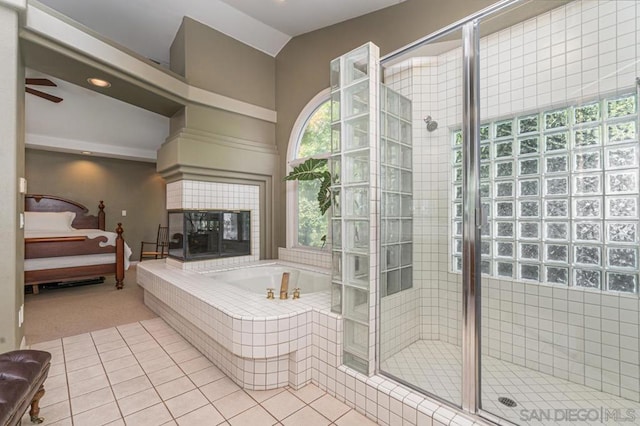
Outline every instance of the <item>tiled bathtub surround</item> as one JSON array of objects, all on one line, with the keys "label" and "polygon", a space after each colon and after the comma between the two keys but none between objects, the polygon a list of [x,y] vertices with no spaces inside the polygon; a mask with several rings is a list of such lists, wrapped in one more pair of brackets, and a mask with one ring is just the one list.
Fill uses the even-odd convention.
[{"label": "tiled bathtub surround", "polygon": [[[271,385],[270,381],[277,381],[296,389],[310,382],[337,399],[381,425],[450,425],[469,426],[482,423],[476,422],[437,402],[412,391],[392,381],[376,375],[368,377],[342,365],[342,318],[329,311],[328,294],[323,295],[325,299],[308,304],[309,309],[306,313],[306,349],[299,345],[296,351],[273,360],[239,358],[210,337],[216,333],[209,324],[230,329],[237,325],[246,334],[242,325],[251,326],[252,334],[256,337],[253,321],[245,317],[222,325],[217,318],[227,315],[226,311],[215,314],[206,305],[200,279],[202,274],[167,267],[161,262],[150,261],[138,266],[138,279],[145,288],[145,302],[186,339],[234,381],[245,388],[264,376],[267,383],[260,389],[278,387]],[[265,305],[276,315],[268,318],[279,319],[290,316],[290,312],[282,314],[286,309],[277,309],[277,303]],[[209,300],[221,300],[219,293],[210,289]],[[153,288],[166,298],[166,303],[154,295],[148,288]],[[187,289],[196,291],[199,297],[189,294]],[[302,332],[299,320],[296,332]],[[236,298],[233,307],[240,306]],[[294,334],[290,328],[289,338]]]},{"label": "tiled bathtub surround", "polygon": [[[251,292],[192,271],[177,270],[161,262],[149,262],[141,265],[138,271],[138,282],[145,290],[145,302],[173,326],[186,336],[197,336],[197,341],[192,342],[220,366],[226,374],[247,389],[270,389],[290,385],[297,388],[309,381],[308,360],[310,356],[312,311],[329,309],[329,292],[322,292],[303,295],[300,299],[268,300],[264,295]],[[258,265],[270,264],[274,262],[260,261]]]},{"label": "tiled bathtub surround", "polygon": [[[637,46],[640,17],[640,4],[634,1],[576,1],[481,39],[480,84],[481,119],[483,123],[610,98],[635,91],[635,78],[640,75]],[[640,401],[640,345],[638,297],[557,285],[549,285],[483,276],[482,309],[482,346],[484,354],[636,401]],[[451,132],[459,128],[461,114],[461,50],[455,49],[434,57],[418,58],[385,71],[386,84],[413,100],[414,114],[414,285],[420,288],[420,337],[461,345],[461,275],[451,273],[453,241],[450,231],[453,221],[451,209],[453,190]],[[429,115],[439,122],[438,130],[427,132],[423,118]],[[410,304],[405,311],[393,312],[392,317],[401,318],[416,309]]]},{"label": "tiled bathtub surround", "polygon": [[301,264],[314,266],[328,270],[331,268],[331,253],[317,250],[300,249],[290,248],[284,248],[280,247],[278,250],[278,258],[283,261],[291,262]]},{"label": "tiled bathtub surround", "polygon": [[251,255],[187,262],[182,262],[167,258],[168,263],[175,267],[190,270],[206,270],[227,265],[231,265],[258,260],[260,256],[260,215],[259,186],[187,180],[167,183],[167,210],[179,210],[183,209],[190,210],[251,210]]}]

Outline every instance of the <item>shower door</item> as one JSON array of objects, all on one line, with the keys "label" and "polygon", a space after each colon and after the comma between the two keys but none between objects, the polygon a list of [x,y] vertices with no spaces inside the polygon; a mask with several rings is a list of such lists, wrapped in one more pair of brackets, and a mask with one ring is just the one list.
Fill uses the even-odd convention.
[{"label": "shower door", "polygon": [[[639,285],[640,201],[638,119],[640,4],[634,1],[545,1],[502,1],[381,60],[381,85],[369,78],[365,98],[357,88],[378,69],[348,55],[333,63],[332,98],[337,117],[334,127],[333,183],[334,306],[345,318],[344,361],[368,375],[376,371],[475,416],[521,424],[552,424],[565,421],[637,424],[640,417],[640,319]],[[366,183],[353,177],[367,158]],[[353,112],[353,100],[364,102],[365,109]],[[365,198],[368,210],[354,214]],[[386,423],[398,422],[391,412]],[[355,194],[367,188],[366,198]]]},{"label": "shower door", "polygon": [[462,192],[463,169],[462,158],[462,108],[460,87],[447,82],[462,79],[462,32],[458,29],[449,32],[383,64],[382,69],[383,86],[380,99],[381,217],[380,227],[381,245],[379,308],[379,370],[406,385],[458,406],[462,406],[462,223],[463,219]]},{"label": "shower door", "polygon": [[487,206],[491,226],[483,236],[482,359],[482,409],[490,414],[520,424],[556,424],[562,422],[638,424],[640,413],[640,375],[638,279],[638,172],[638,106],[637,83],[639,57],[637,47],[640,13],[637,1],[602,1],[544,2],[547,10],[536,11],[528,3],[517,4],[480,20],[481,145],[489,152],[483,163],[490,172],[481,179],[482,203]]}]

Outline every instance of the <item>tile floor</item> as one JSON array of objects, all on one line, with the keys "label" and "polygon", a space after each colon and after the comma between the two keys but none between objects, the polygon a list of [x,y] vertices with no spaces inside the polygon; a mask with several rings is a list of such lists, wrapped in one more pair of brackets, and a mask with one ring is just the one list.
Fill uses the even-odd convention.
[{"label": "tile floor", "polygon": [[[45,418],[44,425],[74,426],[127,425],[131,426],[190,425],[206,426],[211,425],[296,425],[313,426],[318,425],[363,426],[376,424],[310,383],[299,390],[284,388],[267,391],[246,391],[240,388],[160,318],[143,321],[33,345],[32,348],[46,350],[52,353],[52,364],[48,379],[45,383],[46,393],[41,402],[41,416]],[[25,415],[21,425],[32,425]]]},{"label": "tile floor", "polygon": [[[617,411],[622,419],[629,409],[636,415],[636,423],[625,421],[616,422],[612,417],[607,420],[591,422],[583,421],[578,424],[639,424],[640,414],[640,404],[611,394],[606,393],[491,357],[483,357],[482,362],[482,405],[485,411],[517,424],[536,425],[570,424],[565,420],[560,422],[550,421],[536,421],[532,414],[532,410],[596,410],[600,413],[601,408]],[[461,354],[460,347],[440,341],[419,340],[383,362],[381,366],[382,370],[443,398],[460,403],[461,368]],[[500,396],[507,396],[519,404],[511,409],[497,401]],[[552,416],[563,416],[562,412],[551,411]],[[522,419],[522,410],[527,410],[526,421]]]}]

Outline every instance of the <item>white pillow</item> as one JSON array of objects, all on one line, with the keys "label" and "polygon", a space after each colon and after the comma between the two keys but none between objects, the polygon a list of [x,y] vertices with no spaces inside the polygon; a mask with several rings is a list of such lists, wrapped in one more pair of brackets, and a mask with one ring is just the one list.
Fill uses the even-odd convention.
[{"label": "white pillow", "polygon": [[76,216],[76,212],[25,212],[25,231],[57,231],[66,232],[74,229],[71,225]]}]

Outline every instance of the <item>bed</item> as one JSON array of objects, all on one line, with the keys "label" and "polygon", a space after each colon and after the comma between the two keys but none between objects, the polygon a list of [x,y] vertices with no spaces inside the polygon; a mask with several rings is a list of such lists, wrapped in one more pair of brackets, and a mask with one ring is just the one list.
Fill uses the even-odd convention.
[{"label": "bed", "polygon": [[109,275],[115,275],[116,289],[122,289],[125,271],[128,267],[131,251],[123,237],[123,229],[119,222],[115,232],[105,232],[105,220],[104,203],[100,200],[98,216],[89,215],[86,207],[79,203],[54,196],[27,194],[25,198],[25,247],[24,278],[25,286],[32,286],[34,295],[39,292],[39,284],[48,283],[61,283],[93,279]]}]

